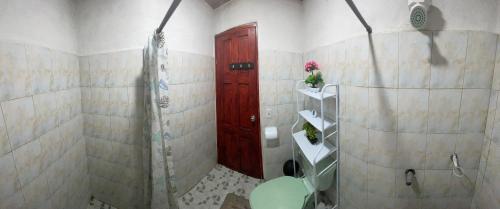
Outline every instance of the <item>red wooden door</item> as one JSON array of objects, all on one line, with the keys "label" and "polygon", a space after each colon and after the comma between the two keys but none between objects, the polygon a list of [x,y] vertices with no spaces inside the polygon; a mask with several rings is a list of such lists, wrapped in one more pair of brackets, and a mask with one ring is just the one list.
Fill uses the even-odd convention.
[{"label": "red wooden door", "polygon": [[[253,177],[259,178],[263,178],[262,165],[262,160],[260,136],[259,103],[258,80],[258,62],[256,24],[248,24],[231,29],[215,36],[216,45],[216,78],[217,124],[217,138],[218,162],[232,169]],[[254,63],[253,68],[247,69],[233,69],[229,66],[236,63]]]}]

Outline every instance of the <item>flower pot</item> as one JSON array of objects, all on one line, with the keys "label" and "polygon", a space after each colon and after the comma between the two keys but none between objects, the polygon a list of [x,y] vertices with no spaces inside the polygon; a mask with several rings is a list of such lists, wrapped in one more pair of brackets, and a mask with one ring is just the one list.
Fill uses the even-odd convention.
[{"label": "flower pot", "polygon": [[306,133],[306,137],[311,144],[314,145],[318,143],[320,138],[322,137],[321,133],[319,132],[317,132],[315,138],[309,138]]},{"label": "flower pot", "polygon": [[318,87],[310,87],[307,89],[311,92],[316,93],[320,92],[320,88]]}]

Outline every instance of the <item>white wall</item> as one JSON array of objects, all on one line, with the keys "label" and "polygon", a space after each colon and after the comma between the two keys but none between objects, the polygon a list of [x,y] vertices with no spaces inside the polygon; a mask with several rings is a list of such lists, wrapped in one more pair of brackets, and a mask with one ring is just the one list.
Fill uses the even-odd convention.
[{"label": "white wall", "polygon": [[32,0],[0,0],[0,39],[5,40],[18,42],[26,44],[31,44],[73,53],[77,51],[75,19],[75,4],[73,0],[46,0],[42,1]]},{"label": "white wall", "polygon": [[[366,33],[364,28],[353,13],[344,0],[306,0],[304,3],[304,17],[306,34],[305,45],[305,51]],[[427,29],[434,30],[470,30],[496,32],[500,32],[498,8],[498,0],[433,0],[433,7],[430,13],[430,21]],[[414,30],[409,23],[409,12],[406,0],[358,0],[354,2],[369,24],[372,26],[374,33],[407,30]]]},{"label": "white wall", "polygon": [[[148,37],[159,25],[171,3],[171,0],[143,0],[139,1],[135,0],[78,0],[77,5],[79,51],[83,55],[117,51],[122,50],[143,48],[146,42]],[[167,35],[167,42],[169,49],[213,56],[213,11],[209,5],[203,0],[183,0],[164,30]]]},{"label": "white wall", "polygon": [[496,27],[496,33],[500,33],[500,1],[498,1],[497,4],[497,9],[496,14],[497,12]]},{"label": "white wall", "polygon": [[303,42],[302,31],[301,29],[303,20],[302,15],[302,3],[298,0],[232,0],[215,10],[215,32],[220,33],[228,29],[245,23],[258,22],[258,34],[259,50],[277,50],[295,52],[302,52],[303,48],[302,44]]}]

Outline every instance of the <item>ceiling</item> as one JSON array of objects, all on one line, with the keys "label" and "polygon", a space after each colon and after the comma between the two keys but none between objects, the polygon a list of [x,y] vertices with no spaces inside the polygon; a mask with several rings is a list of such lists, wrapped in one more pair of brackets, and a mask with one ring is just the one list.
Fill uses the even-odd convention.
[{"label": "ceiling", "polygon": [[214,9],[215,9],[227,2],[231,0],[204,0]]}]

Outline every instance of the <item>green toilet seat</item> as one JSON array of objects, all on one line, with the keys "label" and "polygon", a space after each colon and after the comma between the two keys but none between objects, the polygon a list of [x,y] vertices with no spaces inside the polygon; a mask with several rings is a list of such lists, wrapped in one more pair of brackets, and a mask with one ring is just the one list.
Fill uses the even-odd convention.
[{"label": "green toilet seat", "polygon": [[304,185],[303,179],[284,176],[271,180],[260,185],[251,192],[250,197],[250,204],[252,209],[302,209],[304,206],[306,201],[311,194],[311,192],[307,189],[305,183]]}]

